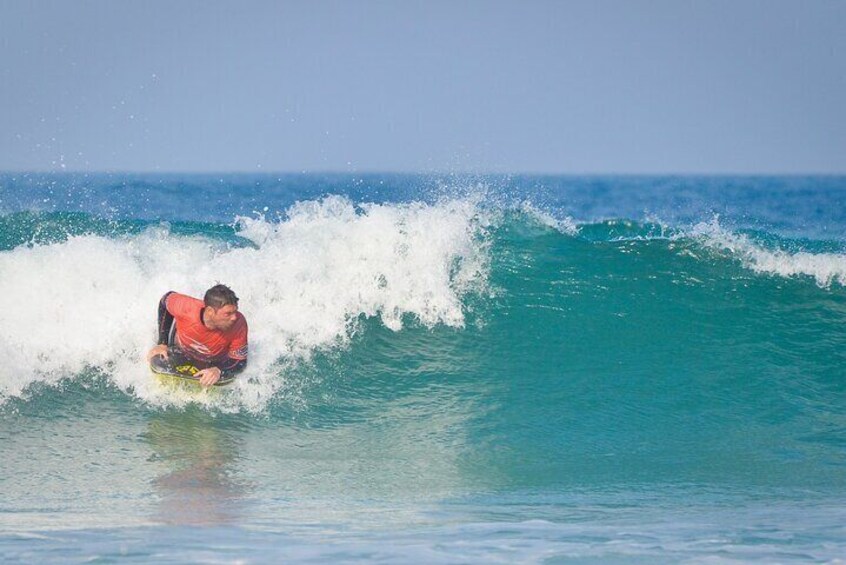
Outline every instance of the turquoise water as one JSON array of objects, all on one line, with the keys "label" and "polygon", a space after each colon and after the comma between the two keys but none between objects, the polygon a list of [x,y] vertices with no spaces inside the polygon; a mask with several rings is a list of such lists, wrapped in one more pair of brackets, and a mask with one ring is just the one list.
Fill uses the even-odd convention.
[{"label": "turquoise water", "polygon": [[[0,175],[0,342],[6,358],[0,376],[0,553],[7,562],[158,561],[264,562],[269,560],[425,562],[834,562],[846,553],[846,329],[846,178],[596,177],[249,176],[33,175]],[[141,358],[154,339],[156,302],[170,288],[197,295],[218,280],[234,287],[250,324],[251,360],[246,374],[224,394],[202,395],[163,390],[152,381]]]}]

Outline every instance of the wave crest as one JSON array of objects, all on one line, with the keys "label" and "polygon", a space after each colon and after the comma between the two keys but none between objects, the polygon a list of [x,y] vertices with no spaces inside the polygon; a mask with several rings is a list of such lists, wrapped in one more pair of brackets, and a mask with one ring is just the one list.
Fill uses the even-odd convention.
[{"label": "wave crest", "polygon": [[755,242],[747,235],[730,231],[720,225],[719,218],[715,217],[710,221],[697,224],[687,234],[695,238],[707,247],[726,252],[739,259],[743,266],[755,272],[775,275],[786,278],[800,276],[811,276],[821,288],[829,288],[835,283],[846,286],[846,255],[838,253],[824,252],[814,253],[806,251],[791,252],[781,249],[769,249]]}]

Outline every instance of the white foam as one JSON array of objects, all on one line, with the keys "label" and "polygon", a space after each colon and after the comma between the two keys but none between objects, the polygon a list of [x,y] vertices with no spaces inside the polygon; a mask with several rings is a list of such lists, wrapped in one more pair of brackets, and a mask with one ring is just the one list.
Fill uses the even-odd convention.
[{"label": "white foam", "polygon": [[715,217],[708,222],[702,222],[693,227],[689,234],[700,239],[708,247],[728,252],[739,259],[745,267],[759,273],[765,273],[783,277],[808,276],[814,278],[819,287],[828,288],[835,283],[846,286],[846,255],[834,253],[789,252],[782,250],[769,250],[754,242],[747,235],[734,233],[722,227],[719,223],[719,218]]},{"label": "white foam", "polygon": [[207,287],[221,281],[235,289],[250,326],[250,365],[231,394],[200,398],[225,408],[259,410],[285,384],[279,370],[321,348],[345,344],[361,317],[378,317],[389,329],[400,330],[407,315],[427,326],[442,324],[459,327],[465,323],[462,299],[466,293],[484,289],[487,280],[488,258],[484,236],[485,221],[473,200],[452,200],[436,204],[356,205],[344,197],[329,197],[322,200],[297,203],[278,222],[260,218],[238,218],[238,232],[257,246],[232,248],[220,242],[200,237],[176,237],[164,225],[135,236],[112,239],[92,235],[73,237],[60,244],[21,247],[0,254],[0,294],[6,298],[0,312],[0,342],[7,362],[0,370],[0,400],[19,395],[34,382],[53,384],[96,366],[110,376],[115,385],[153,404],[197,400],[164,392],[153,383],[142,357],[154,340],[158,298],[170,289],[201,297]]},{"label": "white foam", "polygon": [[547,212],[542,210],[528,201],[524,201],[519,206],[519,210],[542,225],[557,230],[563,234],[573,236],[578,234],[579,229],[577,224],[573,218],[569,216],[559,219]]}]

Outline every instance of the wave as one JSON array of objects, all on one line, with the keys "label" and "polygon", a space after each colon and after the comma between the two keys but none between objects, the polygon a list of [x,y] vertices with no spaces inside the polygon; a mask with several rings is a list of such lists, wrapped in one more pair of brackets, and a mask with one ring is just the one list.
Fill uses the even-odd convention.
[{"label": "wave", "polygon": [[278,376],[285,366],[321,348],[342,344],[350,338],[362,318],[375,317],[392,330],[399,330],[408,317],[427,327],[437,324],[459,327],[464,323],[462,296],[485,288],[487,261],[484,219],[472,201],[453,201],[435,205],[357,205],[342,196],[296,204],[277,220],[239,218],[232,229],[246,245],[207,235],[174,235],[169,225],[151,225],[137,233],[120,226],[117,233],[55,236],[58,242],[21,245],[0,254],[0,295],[10,298],[0,314],[0,341],[8,352],[0,388],[2,398],[19,396],[34,382],[53,384],[95,368],[108,374],[115,385],[151,403],[170,402],[152,383],[140,358],[154,341],[155,308],[160,295],[172,289],[199,296],[218,280],[235,288],[251,328],[251,362],[235,393],[225,396],[230,406],[260,409],[285,382]]},{"label": "wave", "polygon": [[787,278],[802,276],[812,277],[820,287],[830,288],[832,284],[846,285],[846,253],[826,252],[792,251],[777,248],[773,249],[756,242],[748,234],[734,233],[720,226],[717,217],[710,221],[696,224],[689,232],[690,236],[699,240],[707,247],[726,252],[731,256],[740,260],[745,267],[759,273],[764,273]]},{"label": "wave", "polygon": [[[840,242],[803,242],[730,230],[715,219],[688,227],[627,219],[579,222],[524,202],[501,208],[472,196],[429,203],[360,204],[340,195],[299,202],[281,213],[237,218],[230,224],[109,221],[78,213],[19,213],[0,217],[0,294],[8,299],[0,314],[0,342],[7,353],[0,383],[0,400],[25,397],[35,384],[50,386],[92,374],[104,374],[110,384],[154,407],[202,401],[224,411],[263,411],[274,397],[297,388],[292,376],[317,353],[347,348],[358,333],[373,322],[395,333],[407,327],[465,329],[470,318],[476,326],[501,325],[505,315],[513,318],[500,340],[501,348],[519,344],[522,316],[511,312],[540,308],[571,318],[582,300],[592,309],[581,330],[591,334],[590,323],[604,324],[642,302],[636,297],[669,291],[648,281],[666,279],[668,283],[702,287],[749,276],[811,282],[823,292],[836,293],[846,284],[846,255]],[[154,340],[157,299],[169,289],[199,296],[216,281],[235,288],[251,327],[251,366],[230,392],[219,397],[176,396],[153,385],[141,358]],[[715,308],[714,296],[667,297],[704,311]],[[510,297],[520,298],[513,306],[503,307]],[[686,323],[680,319],[664,321],[672,326]],[[552,355],[558,338],[549,336]],[[609,348],[604,342],[584,346]],[[591,303],[587,297],[608,297]]]}]

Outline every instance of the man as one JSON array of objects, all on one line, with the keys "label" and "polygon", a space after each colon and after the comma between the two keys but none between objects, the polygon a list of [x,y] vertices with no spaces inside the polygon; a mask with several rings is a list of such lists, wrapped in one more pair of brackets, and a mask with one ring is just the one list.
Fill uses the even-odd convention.
[{"label": "man", "polygon": [[200,369],[193,374],[204,387],[212,386],[222,378],[229,378],[243,370],[247,362],[247,341],[248,329],[246,320],[238,310],[238,299],[234,292],[225,285],[219,284],[206,291],[203,301],[171,291],[163,296],[159,304],[158,329],[159,333],[158,344],[149,351],[146,359],[150,362],[157,356],[161,356],[172,365],[188,365]]}]

